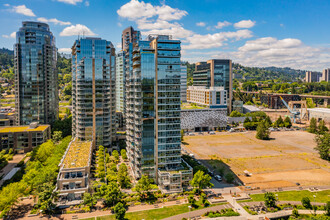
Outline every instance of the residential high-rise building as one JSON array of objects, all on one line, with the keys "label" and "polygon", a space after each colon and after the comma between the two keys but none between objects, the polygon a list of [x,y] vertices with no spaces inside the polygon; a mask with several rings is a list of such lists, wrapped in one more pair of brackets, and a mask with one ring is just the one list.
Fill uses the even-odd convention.
[{"label": "residential high-rise building", "polygon": [[183,65],[181,65],[181,73],[180,77],[181,75],[180,81],[181,79],[181,102],[187,102],[187,66]]},{"label": "residential high-rise building", "polygon": [[124,108],[124,95],[125,79],[125,70],[124,63],[125,53],[122,51],[120,51],[116,56],[116,111],[118,112],[122,112],[123,114]]},{"label": "residential high-rise building", "polygon": [[223,87],[227,92],[227,99],[228,109],[231,113],[233,95],[232,86],[233,75],[232,70],[232,61],[228,59],[213,59],[206,62],[200,62],[195,64],[195,70],[193,74],[193,86],[205,86],[206,88],[215,87]]},{"label": "residential high-rise building", "polygon": [[129,48],[130,43],[134,43],[139,41],[141,37],[140,31],[137,31],[132,28],[131,26],[123,30],[122,35],[122,50],[128,50]]},{"label": "residential high-rise building", "polygon": [[36,22],[25,21],[21,23],[23,25],[16,34],[16,43],[14,47],[15,58],[14,62],[15,66],[15,92],[16,124],[19,125],[28,125],[33,122],[38,122],[41,124],[50,124],[58,118],[58,90],[56,65],[57,61],[57,50],[55,44],[55,39],[49,28],[48,24]]},{"label": "residential high-rise building", "polygon": [[305,80],[307,82],[320,82],[321,77],[322,77],[321,73],[318,72],[306,71],[306,75]]},{"label": "residential high-rise building", "polygon": [[150,35],[146,41],[140,41],[134,45],[132,52],[132,62],[133,72],[128,76],[127,85],[127,116],[126,124],[127,132],[127,145],[129,161],[134,175],[137,179],[143,175],[147,175],[155,180],[162,190],[177,191],[181,191],[183,187],[188,186],[192,176],[192,168],[181,160],[180,110],[180,86],[181,82],[180,51],[180,40],[171,40],[171,36],[163,35]]},{"label": "residential high-rise building", "polygon": [[322,75],[321,81],[329,82],[330,80],[330,68],[326,68],[328,69],[324,69]]},{"label": "residential high-rise building", "polygon": [[103,145],[105,147],[110,147],[115,135],[115,123],[116,119],[115,112],[115,48],[111,42],[98,38],[90,38],[89,37],[76,40],[72,48],[72,129],[73,135],[80,141],[92,141],[95,146]]}]

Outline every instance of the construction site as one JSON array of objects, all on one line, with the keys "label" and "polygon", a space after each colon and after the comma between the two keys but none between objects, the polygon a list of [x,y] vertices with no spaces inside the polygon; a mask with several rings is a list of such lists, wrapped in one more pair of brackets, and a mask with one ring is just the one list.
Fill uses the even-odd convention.
[{"label": "construction site", "polygon": [[249,131],[240,133],[218,132],[214,135],[207,135],[185,136],[184,139],[186,149],[194,154],[196,158],[212,165],[214,165],[215,158],[225,164],[230,170],[234,172],[241,182],[247,187],[264,189],[268,188],[287,187],[299,185],[306,186],[317,186],[328,185],[330,181],[330,166],[328,162],[320,159],[318,154],[314,149],[316,145],[314,141],[315,135],[304,131],[279,131],[271,133],[271,140],[267,141],[259,140],[255,138],[256,131]]}]

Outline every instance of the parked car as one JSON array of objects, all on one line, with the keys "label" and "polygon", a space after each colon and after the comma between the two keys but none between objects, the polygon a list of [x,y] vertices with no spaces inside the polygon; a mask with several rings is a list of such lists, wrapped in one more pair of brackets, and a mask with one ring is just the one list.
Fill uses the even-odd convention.
[{"label": "parked car", "polygon": [[214,178],[218,181],[222,181],[222,177],[220,175],[216,175]]},{"label": "parked car", "polygon": [[194,133],[190,133],[187,135],[191,136],[195,136],[195,134]]},{"label": "parked car", "polygon": [[211,135],[215,135],[215,132],[214,131],[210,131],[209,134]]}]

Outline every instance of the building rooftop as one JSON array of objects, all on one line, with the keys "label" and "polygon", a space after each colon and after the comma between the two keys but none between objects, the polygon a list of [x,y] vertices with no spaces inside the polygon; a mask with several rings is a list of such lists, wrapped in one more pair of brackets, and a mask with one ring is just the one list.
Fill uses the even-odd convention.
[{"label": "building rooftop", "polygon": [[0,133],[9,133],[24,132],[39,131],[43,131],[47,129],[50,125],[39,125],[39,126],[35,128],[31,128],[30,126],[12,126],[0,127]]},{"label": "building rooftop", "polygon": [[90,141],[79,141],[75,139],[70,144],[64,156],[62,163],[62,168],[78,168],[87,167],[89,164],[91,154],[92,142]]},{"label": "building rooftop", "polygon": [[307,109],[308,111],[319,112],[329,114],[330,114],[330,109],[328,108],[309,108]]}]

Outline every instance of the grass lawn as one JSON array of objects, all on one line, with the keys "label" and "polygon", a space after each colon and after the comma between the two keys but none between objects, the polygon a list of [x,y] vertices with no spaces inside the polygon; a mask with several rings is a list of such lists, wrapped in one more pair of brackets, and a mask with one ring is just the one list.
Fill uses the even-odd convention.
[{"label": "grass lawn", "polygon": [[[161,219],[180,214],[184,213],[189,212],[189,207],[188,209],[189,204],[186,204],[182,205],[178,205],[168,206],[161,208],[148,210],[135,212],[126,213],[125,218],[129,219],[130,220],[153,219]],[[105,216],[97,217],[97,220],[115,220],[115,215],[107,215],[109,216]],[[192,211],[200,209],[202,209],[205,207],[200,207],[196,209],[193,209]],[[91,220],[96,218],[86,218],[88,219],[83,219],[86,220]],[[224,203],[218,203],[220,204],[215,204],[217,205],[226,204]]]},{"label": "grass lawn", "polygon": [[[316,195],[315,202],[321,202],[325,203],[328,201],[330,201],[330,190],[326,190],[318,192],[312,192],[305,190],[301,191],[291,191],[277,192],[274,194],[278,194],[278,199],[281,201],[301,201],[303,197],[309,197],[310,201],[313,202],[314,202],[313,194],[314,195]],[[250,197],[251,197],[253,201],[264,201],[264,194],[251,194]]]}]

